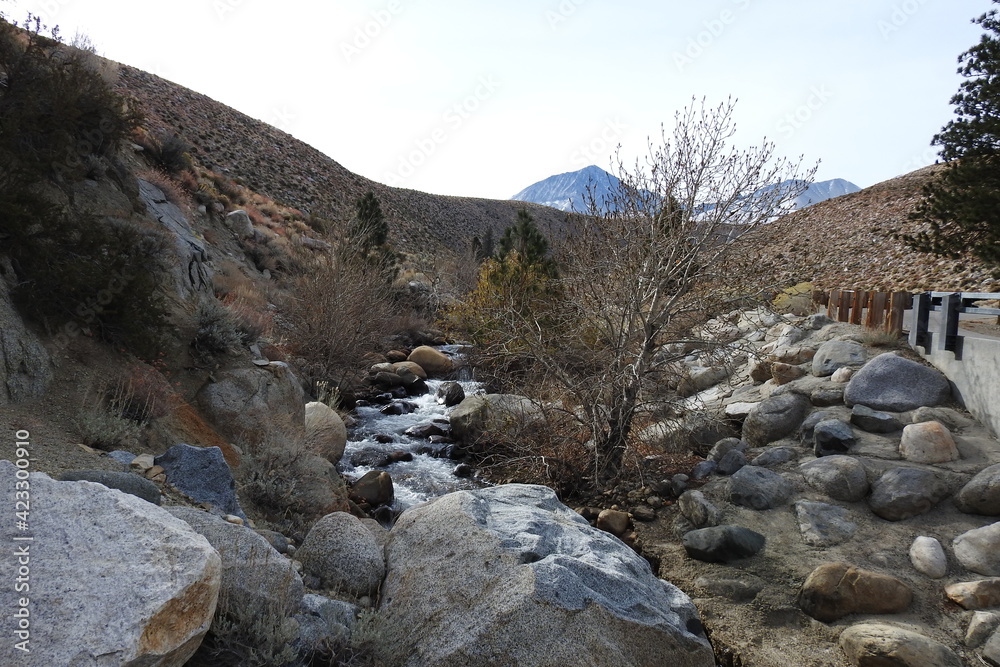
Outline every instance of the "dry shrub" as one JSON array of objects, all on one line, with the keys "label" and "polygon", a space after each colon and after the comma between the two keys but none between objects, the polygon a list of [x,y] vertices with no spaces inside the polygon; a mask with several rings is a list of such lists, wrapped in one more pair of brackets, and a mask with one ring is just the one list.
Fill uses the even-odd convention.
[{"label": "dry shrub", "polygon": [[249,283],[240,283],[223,297],[222,303],[234,318],[239,328],[247,332],[255,340],[272,337],[274,326],[274,314],[264,296]]},{"label": "dry shrub", "polygon": [[189,190],[180,182],[163,171],[155,169],[139,171],[137,176],[159,188],[164,194],[167,200],[178,207],[188,221],[194,220],[195,216],[194,202]]}]

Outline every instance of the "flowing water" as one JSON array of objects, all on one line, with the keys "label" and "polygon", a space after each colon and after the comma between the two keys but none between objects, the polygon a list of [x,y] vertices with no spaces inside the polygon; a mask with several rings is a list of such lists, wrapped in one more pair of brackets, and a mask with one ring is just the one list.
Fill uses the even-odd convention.
[{"label": "flowing water", "polygon": [[[446,454],[448,443],[408,435],[404,432],[410,428],[434,423],[448,431],[447,418],[452,409],[437,402],[437,390],[445,380],[427,380],[428,394],[393,401],[411,404],[414,409],[409,414],[395,415],[382,414],[380,404],[355,408],[357,423],[350,431],[346,448],[340,466],[343,475],[353,481],[374,469],[384,469],[391,475],[394,484],[395,500],[392,509],[400,510],[456,490],[479,488],[483,485],[472,478],[462,478],[455,475],[455,471],[460,462],[449,458]],[[472,380],[459,380],[467,396],[481,391],[480,384]],[[399,451],[412,455],[412,460],[388,463],[387,459]],[[442,348],[447,352],[453,352],[451,348]]]}]

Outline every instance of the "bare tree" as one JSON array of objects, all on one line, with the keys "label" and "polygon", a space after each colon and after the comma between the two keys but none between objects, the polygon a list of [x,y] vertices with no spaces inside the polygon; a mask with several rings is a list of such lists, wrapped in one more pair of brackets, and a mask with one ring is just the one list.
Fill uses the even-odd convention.
[{"label": "bare tree", "polygon": [[597,480],[606,481],[618,473],[644,393],[662,380],[684,354],[668,344],[691,339],[692,329],[759,292],[765,280],[744,250],[754,230],[785,211],[812,179],[816,168],[803,170],[801,164],[776,157],[773,142],[743,150],[732,146],[734,100],[713,108],[697,102],[677,114],[672,134],[663,129],[660,144],[650,143],[648,155],[629,169],[617,162],[620,185],[600,201],[590,196],[589,215],[579,216],[561,238],[554,241],[561,276],[546,291],[515,289],[495,300],[501,312],[495,313],[491,344],[484,354],[499,360],[529,359],[537,375],[556,387],[591,435]]}]

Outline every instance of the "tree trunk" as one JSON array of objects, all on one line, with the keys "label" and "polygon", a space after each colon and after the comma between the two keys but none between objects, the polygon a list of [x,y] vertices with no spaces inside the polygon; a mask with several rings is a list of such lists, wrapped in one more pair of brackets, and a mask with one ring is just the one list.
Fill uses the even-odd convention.
[{"label": "tree trunk", "polygon": [[597,481],[602,484],[614,478],[620,471],[636,407],[640,386],[639,380],[631,379],[621,389],[613,394],[607,424],[607,429],[597,445],[598,460]]}]

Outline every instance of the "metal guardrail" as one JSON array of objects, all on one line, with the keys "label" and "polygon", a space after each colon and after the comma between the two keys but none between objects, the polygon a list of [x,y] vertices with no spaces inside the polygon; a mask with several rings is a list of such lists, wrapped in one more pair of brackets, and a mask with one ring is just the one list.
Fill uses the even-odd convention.
[{"label": "metal guardrail", "polygon": [[[1000,308],[984,308],[973,305],[980,301],[994,301],[1000,299],[1000,293],[971,293],[925,292],[914,296],[913,308],[915,312],[913,325],[909,334],[909,344],[913,347],[923,347],[928,353],[935,349],[954,352],[956,359],[961,359],[963,337],[958,334],[960,315],[965,314],[995,315],[1000,317]],[[942,312],[941,330],[936,332],[929,331],[930,312]]]}]

